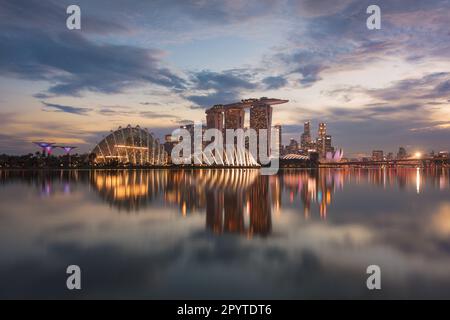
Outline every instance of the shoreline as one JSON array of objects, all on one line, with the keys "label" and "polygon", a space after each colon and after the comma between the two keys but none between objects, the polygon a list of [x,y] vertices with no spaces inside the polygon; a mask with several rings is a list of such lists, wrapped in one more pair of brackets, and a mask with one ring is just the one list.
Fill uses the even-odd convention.
[{"label": "shoreline", "polygon": [[[152,170],[169,170],[173,171],[182,170],[239,170],[243,169],[254,170],[260,170],[262,167],[252,167],[248,166],[238,167],[211,167],[189,166],[176,167],[174,166],[157,166],[153,167],[103,167],[99,168],[91,167],[67,168],[48,167],[40,168],[35,168],[31,167],[27,168],[0,168],[0,171],[97,171],[103,170],[106,171],[115,171],[119,170],[123,171]],[[329,169],[395,169],[399,168],[420,169],[436,168],[443,169],[450,169],[449,165],[422,166],[412,165],[381,166],[375,166],[371,165],[365,166],[340,164],[342,165],[321,165],[313,167],[296,166],[289,166],[281,167],[277,170],[306,170]]]}]

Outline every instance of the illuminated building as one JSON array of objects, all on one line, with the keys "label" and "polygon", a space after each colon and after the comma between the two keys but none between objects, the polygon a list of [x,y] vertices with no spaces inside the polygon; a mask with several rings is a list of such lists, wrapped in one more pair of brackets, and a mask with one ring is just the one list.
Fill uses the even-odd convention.
[{"label": "illuminated building", "polygon": [[277,137],[277,141],[276,146],[279,150],[279,154],[281,155],[283,154],[282,137],[282,129],[281,125],[278,124],[273,127],[273,129],[278,133]]},{"label": "illuminated building", "polygon": [[[267,104],[263,104],[259,105],[252,106],[250,110],[250,128],[255,130],[258,135],[258,158],[259,156],[259,149],[264,142],[266,143],[266,154],[270,154],[271,137],[272,117],[272,112],[273,110],[271,106]],[[260,138],[259,134],[261,129],[267,130],[267,141],[262,142],[259,140]]]},{"label": "illuminated building", "polygon": [[383,161],[384,159],[384,154],[382,150],[373,150],[372,153],[372,160],[375,161]]},{"label": "illuminated building", "polygon": [[326,135],[325,138],[325,151],[326,153],[330,152],[334,152],[334,148],[332,146],[332,139],[331,135]]},{"label": "illuminated building", "polygon": [[214,128],[220,130],[218,131],[223,131],[224,125],[224,117],[223,106],[221,105],[215,105],[215,106],[211,108],[206,111],[206,125],[208,129]]},{"label": "illuminated building", "polygon": [[243,108],[239,107],[230,107],[225,109],[225,129],[240,129],[244,128],[245,115],[245,111]]},{"label": "illuminated building", "polygon": [[405,148],[403,147],[399,147],[399,150],[397,154],[397,159],[403,159],[407,158],[407,153]]},{"label": "illuminated building", "polygon": [[305,123],[304,121],[304,131],[302,135],[301,136],[301,147],[303,150],[307,150],[311,148],[312,146],[312,141],[310,129],[310,121],[306,121]]},{"label": "illuminated building", "polygon": [[326,136],[326,123],[319,123],[318,136],[318,137],[323,138]]},{"label": "illuminated building", "polygon": [[[321,158],[323,158],[326,156],[327,148],[327,141],[326,128],[326,124],[324,123],[319,123],[318,136],[318,137],[316,141],[316,145],[317,151],[318,151]],[[331,145],[331,136],[328,137],[330,137],[329,142]]]},{"label": "illuminated building", "polygon": [[292,138],[291,137],[289,145],[286,148],[287,152],[292,153],[297,153],[299,149],[298,141]]},{"label": "illuminated building", "polygon": [[450,154],[449,151],[440,151],[438,154],[438,158],[446,159],[450,158]]},{"label": "illuminated building", "polygon": [[98,143],[92,151],[96,155],[95,162],[98,163],[103,164],[114,163],[137,165],[162,165],[167,163],[167,154],[164,150],[164,148],[154,136],[148,132],[148,130],[141,129],[139,126],[131,127],[130,125],[125,128],[119,127],[119,129],[115,131],[111,131],[111,133]]},{"label": "illuminated building", "polygon": [[[272,123],[272,105],[282,104],[288,102],[288,100],[282,100],[263,97],[259,99],[245,99],[235,103],[224,105],[216,105],[206,111],[206,127],[209,129],[214,128],[223,131],[223,129],[244,129],[245,119],[245,110],[250,108],[250,128],[255,130],[258,134],[261,129],[267,130],[267,152],[270,153],[270,142]],[[259,152],[260,141],[258,139],[258,154]],[[234,162],[231,158],[229,162]]]}]

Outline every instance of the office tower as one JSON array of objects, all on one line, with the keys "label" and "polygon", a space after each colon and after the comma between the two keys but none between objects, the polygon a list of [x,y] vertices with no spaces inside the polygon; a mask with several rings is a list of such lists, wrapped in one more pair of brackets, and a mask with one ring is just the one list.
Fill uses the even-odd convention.
[{"label": "office tower", "polygon": [[318,136],[317,140],[316,141],[317,147],[317,151],[318,151],[321,158],[324,158],[326,155],[326,124],[324,123],[319,123]]},{"label": "office tower", "polygon": [[375,161],[382,161],[384,159],[384,155],[382,150],[373,150],[372,153],[372,160]]},{"label": "office tower", "polygon": [[275,125],[274,127],[274,131],[275,129],[277,133],[278,131],[278,136],[277,143],[276,147],[279,148],[279,155],[283,154],[282,153],[282,130],[281,125]]},{"label": "office tower", "polygon": [[304,124],[304,131],[305,135],[310,136],[310,121],[306,121]]},{"label": "office tower", "polygon": [[407,156],[406,149],[403,147],[399,147],[399,150],[397,154],[397,159],[403,159],[407,158]]},{"label": "office tower", "polygon": [[286,148],[289,153],[297,153],[299,148],[298,142],[295,139],[291,138],[290,141],[290,143]]},{"label": "office tower", "polygon": [[324,139],[325,138],[319,137],[316,140],[316,149],[320,156],[320,157],[324,157],[325,156]]},{"label": "office tower", "polygon": [[324,142],[325,144],[325,152],[332,152],[332,153],[334,152],[334,148],[332,146],[332,139],[331,135],[326,135],[325,138]]},{"label": "office tower", "polygon": [[319,123],[319,127],[318,134],[319,137],[324,138],[326,135],[326,123]]},{"label": "office tower", "polygon": [[307,120],[304,124],[304,132],[301,136],[301,147],[303,150],[307,150],[311,148],[311,140],[310,126],[310,122],[308,121]]}]

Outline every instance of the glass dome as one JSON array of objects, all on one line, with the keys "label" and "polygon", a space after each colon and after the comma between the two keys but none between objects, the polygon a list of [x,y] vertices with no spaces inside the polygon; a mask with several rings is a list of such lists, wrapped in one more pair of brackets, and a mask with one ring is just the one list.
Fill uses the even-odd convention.
[{"label": "glass dome", "polygon": [[142,129],[138,126],[132,128],[130,125],[125,128],[119,127],[117,131],[113,131],[101,141],[96,146],[92,151],[96,155],[95,162],[105,164],[112,164],[151,165],[162,165],[167,163],[167,154],[164,150],[158,139],[157,139],[145,129]]}]

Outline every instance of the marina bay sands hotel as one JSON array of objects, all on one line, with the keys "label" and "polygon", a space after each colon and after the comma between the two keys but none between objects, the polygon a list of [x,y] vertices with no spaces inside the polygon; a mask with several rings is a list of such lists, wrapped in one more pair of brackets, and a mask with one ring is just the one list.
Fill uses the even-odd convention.
[{"label": "marina bay sands hotel", "polygon": [[215,128],[220,130],[225,129],[235,129],[244,128],[245,116],[245,109],[250,109],[250,127],[256,130],[261,129],[266,129],[270,130],[272,122],[272,105],[282,104],[288,102],[288,100],[274,99],[263,97],[259,99],[246,99],[239,102],[225,105],[219,104],[214,106],[206,111],[206,122],[207,128]]},{"label": "marina bay sands hotel", "polygon": [[[214,106],[206,111],[206,125],[207,129],[215,128],[223,132],[224,129],[244,129],[245,117],[245,113],[246,109],[250,109],[250,127],[258,133],[260,129],[266,129],[270,140],[272,124],[272,105],[282,104],[288,102],[288,100],[275,99],[263,97],[259,99],[246,99],[239,102],[225,105],[219,104]],[[279,140],[281,140],[281,130],[279,130]]]}]

